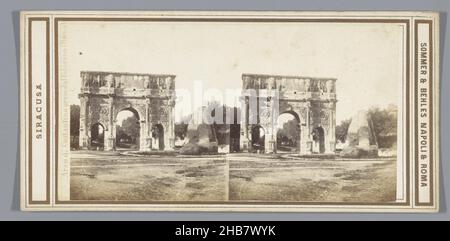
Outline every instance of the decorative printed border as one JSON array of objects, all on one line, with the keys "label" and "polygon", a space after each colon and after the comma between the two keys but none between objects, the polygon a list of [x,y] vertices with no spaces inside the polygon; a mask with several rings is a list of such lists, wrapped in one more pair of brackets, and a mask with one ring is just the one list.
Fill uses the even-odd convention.
[{"label": "decorative printed border", "polygon": [[[410,24],[409,20],[391,19],[313,19],[296,18],[286,19],[262,18],[247,18],[243,19],[239,18],[70,18],[65,17],[61,18],[55,18],[55,34],[54,38],[55,66],[55,74],[56,92],[55,99],[57,103],[55,109],[58,110],[59,106],[59,89],[58,85],[59,79],[59,68],[58,34],[59,22],[66,21],[89,21],[112,22],[247,22],[270,23],[274,22],[299,23],[390,23],[401,23],[406,25],[407,50],[405,54],[406,62],[405,60],[406,79],[409,80],[409,61]],[[256,205],[271,205],[275,204],[292,205],[363,205],[406,206],[410,204],[409,198],[410,194],[409,185],[409,178],[407,178],[406,190],[407,202],[403,203],[399,202],[383,202],[379,203],[373,202],[271,202],[219,201],[216,202],[212,201],[201,202],[197,201],[148,201],[144,200],[140,201],[111,201],[107,200],[103,201],[93,200],[74,200],[66,201],[58,200],[58,146],[56,146],[56,161],[56,180],[55,185],[56,195],[56,204],[81,204],[85,205],[90,204],[223,204],[227,205],[231,204]],[[58,143],[59,131],[58,132],[59,120],[59,112],[55,110],[56,122],[55,143]],[[406,112],[407,120],[409,124],[409,109],[407,108]],[[407,177],[409,177],[409,163],[407,163]],[[409,146],[407,146],[406,151],[409,157]],[[409,141],[409,132],[406,132],[407,138]],[[406,106],[410,106],[408,102]],[[410,90],[408,85],[407,90]]]},{"label": "decorative printed border", "polygon": [[[419,138],[417,134],[417,140],[415,143],[415,206],[434,206],[434,177],[433,142],[433,124],[434,119],[433,106],[433,88],[434,84],[433,73],[434,69],[433,62],[433,21],[431,20],[414,20],[414,47],[415,57],[414,70],[415,68],[414,77],[414,83],[417,88],[419,88],[419,55],[420,57],[419,47],[418,28],[419,24],[428,24],[429,31],[428,32],[428,63],[429,67],[427,71],[428,77],[428,91],[429,96],[428,101],[429,108],[428,119],[429,128],[428,129],[429,137],[428,146],[429,152],[428,161],[429,175],[427,175],[429,182],[429,198],[430,202],[420,202],[419,191],[421,175],[420,171]],[[416,113],[415,130],[419,131],[419,125],[418,116],[420,112],[419,109],[419,90],[416,89],[415,96],[415,109]]]},{"label": "decorative printed border", "polygon": [[[51,166],[50,153],[50,116],[51,111],[50,104],[50,95],[49,97],[50,89],[50,52],[50,18],[46,17],[34,17],[28,19],[28,58],[28,99],[28,117],[29,126],[28,154],[29,158],[28,163],[28,200],[29,204],[50,204],[50,192],[51,178],[50,171]],[[42,201],[34,201],[32,195],[33,187],[32,178],[33,162],[32,155],[33,151],[32,147],[33,133],[33,117],[32,113],[34,113],[32,108],[33,98],[33,93],[32,88],[33,84],[32,67],[32,59],[33,55],[32,44],[32,25],[33,21],[46,21],[46,67],[46,100],[46,143],[46,159],[47,170],[46,183],[46,200]]]}]

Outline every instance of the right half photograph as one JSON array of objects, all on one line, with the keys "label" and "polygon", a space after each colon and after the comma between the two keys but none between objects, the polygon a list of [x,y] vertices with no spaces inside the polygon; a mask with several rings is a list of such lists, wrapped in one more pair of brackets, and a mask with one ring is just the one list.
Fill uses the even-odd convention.
[{"label": "right half photograph", "polygon": [[[373,55],[367,47],[367,57],[361,59],[341,51],[328,52],[322,58],[332,58],[333,54],[342,55],[342,59],[365,61],[369,62],[361,70],[355,69],[358,64],[348,62],[347,69],[335,75],[349,79],[280,75],[246,74],[242,76],[244,90],[256,90],[252,94],[244,95],[244,104],[242,109],[241,136],[242,153],[229,155],[230,175],[229,197],[231,201],[304,202],[349,202],[362,203],[395,202],[400,196],[397,189],[398,176],[402,176],[402,169],[398,174],[398,162],[401,162],[401,148],[398,147],[399,133],[397,128],[401,105],[399,98],[400,93],[401,73],[396,73],[395,68],[390,69],[370,62]],[[278,111],[267,114],[260,108],[251,108],[252,99],[256,107],[276,106]],[[261,92],[268,93],[275,89],[277,90],[276,96],[258,96]],[[369,82],[373,78],[377,78],[377,82]],[[393,56],[400,60],[402,56]],[[370,67],[374,70],[369,75]]]}]

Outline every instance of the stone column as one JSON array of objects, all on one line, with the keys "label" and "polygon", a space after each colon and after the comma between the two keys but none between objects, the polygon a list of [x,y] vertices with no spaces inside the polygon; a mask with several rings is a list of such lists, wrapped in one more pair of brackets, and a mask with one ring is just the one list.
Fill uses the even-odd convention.
[{"label": "stone column", "polygon": [[268,124],[265,129],[266,129],[265,138],[265,153],[276,153],[275,141],[273,128],[271,125],[273,124]]},{"label": "stone column", "polygon": [[163,141],[164,143],[164,149],[162,150],[167,151],[172,150],[172,148],[170,146],[170,121],[167,121],[165,125],[163,125],[164,131],[163,129],[164,135]]},{"label": "stone column", "polygon": [[165,143],[165,150],[173,150],[175,147],[175,120],[174,122],[175,116],[174,108],[175,104],[175,101],[172,97],[168,102],[169,109],[168,112],[168,124],[167,131],[165,130],[166,133],[168,138],[168,142]]},{"label": "stone column", "polygon": [[331,148],[331,142],[332,144],[331,137],[332,133],[330,124],[326,130],[324,130],[324,141],[325,149],[324,153],[327,154],[333,154],[333,152]]},{"label": "stone column", "polygon": [[152,147],[151,127],[150,114],[150,106],[151,102],[149,98],[147,98],[145,104],[145,115],[143,118],[142,123],[140,127],[141,128],[140,137],[140,146],[139,146],[141,151],[151,151]]},{"label": "stone column", "polygon": [[88,123],[89,114],[88,110],[89,106],[89,101],[87,96],[81,96],[80,94],[80,119],[79,140],[79,147],[82,149],[88,149],[89,147],[89,133],[90,129]]},{"label": "stone column", "polygon": [[240,150],[243,151],[247,151],[250,149],[249,146],[250,141],[249,139],[248,122],[248,118],[249,112],[248,114],[249,109],[248,102],[248,97],[246,96],[242,96],[241,99],[241,118],[240,122],[241,126],[240,135]]},{"label": "stone column", "polygon": [[151,138],[150,129],[150,100],[148,97],[145,101],[145,110],[144,115],[140,118],[142,118],[139,123],[140,123],[140,131],[139,146],[139,150],[142,151],[151,151],[152,142]]},{"label": "stone column", "polygon": [[312,150],[313,144],[311,136],[311,129],[310,116],[310,112],[311,108],[309,102],[304,109],[306,118],[305,122],[306,123],[301,125],[301,141],[300,154],[303,155],[307,155],[312,154]]},{"label": "stone column", "polygon": [[335,107],[336,109],[336,104],[333,102],[330,103],[330,108],[329,113],[330,111],[329,126],[330,133],[329,136],[329,153],[331,154],[335,154],[336,140],[335,136],[336,122],[336,112]]},{"label": "stone column", "polygon": [[140,136],[138,146],[140,151],[149,151],[147,143],[146,129],[147,131],[146,124],[146,119],[139,121],[140,127]]},{"label": "stone column", "polygon": [[116,136],[117,130],[116,132],[117,128],[116,130],[117,124],[118,124],[115,116],[113,115],[112,127],[111,132],[111,134],[112,132],[114,137],[113,144],[113,150],[116,150]]},{"label": "stone column", "polygon": [[275,105],[274,101],[274,97],[272,93],[268,93],[268,96],[263,98],[267,98],[266,101],[267,101],[265,106],[266,110],[265,110],[268,114],[266,121],[267,121],[266,125],[265,126],[266,131],[265,136],[265,153],[276,153],[276,142],[275,131],[276,127],[274,127],[274,105]]},{"label": "stone column", "polygon": [[105,138],[104,149],[107,151],[111,151],[115,149],[115,132],[114,127],[115,123],[114,119],[114,99],[111,95],[108,100],[109,107],[108,112],[109,113],[107,126],[107,130],[104,134]]}]

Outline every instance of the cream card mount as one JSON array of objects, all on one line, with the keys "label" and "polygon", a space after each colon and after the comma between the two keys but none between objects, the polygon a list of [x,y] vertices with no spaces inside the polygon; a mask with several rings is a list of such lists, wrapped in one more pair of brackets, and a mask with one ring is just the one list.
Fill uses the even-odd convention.
[{"label": "cream card mount", "polygon": [[161,211],[281,212],[437,212],[439,206],[439,14],[432,12],[264,12],[117,11],[113,12],[75,11],[25,11],[20,14],[21,62],[20,96],[21,154],[21,208],[27,211]]}]

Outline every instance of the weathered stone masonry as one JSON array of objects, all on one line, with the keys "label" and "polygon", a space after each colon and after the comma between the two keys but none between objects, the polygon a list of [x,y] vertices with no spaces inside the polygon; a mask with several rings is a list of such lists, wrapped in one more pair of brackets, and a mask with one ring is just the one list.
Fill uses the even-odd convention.
[{"label": "weathered stone masonry", "polygon": [[101,72],[83,71],[81,75],[82,84],[79,96],[81,104],[80,107],[80,148],[90,148],[91,127],[95,124],[101,124],[104,128],[104,146],[105,150],[114,150],[116,137],[116,119],[119,112],[123,110],[129,110],[133,112],[139,120],[140,126],[139,150],[146,151],[159,148],[153,145],[152,135],[152,131],[156,125],[162,126],[164,134],[164,147],[166,151],[174,148],[174,119],[175,91],[175,75],[162,75],[144,74]]},{"label": "weathered stone masonry", "polygon": [[[274,106],[273,100],[276,98],[268,98],[276,89],[279,95],[279,114],[290,113],[296,117],[300,124],[300,154],[323,153],[327,153],[334,154],[335,150],[336,102],[337,102],[335,85],[336,79],[330,78],[314,78],[295,76],[267,75],[250,74],[242,74],[243,86],[241,128],[241,150],[251,149],[251,142],[253,126],[258,125],[264,129],[265,137],[265,152],[268,153],[276,152],[276,126],[274,122],[278,116],[272,116],[274,112],[260,113],[250,113],[249,102],[250,98],[267,98],[266,101],[267,106]],[[323,135],[321,141],[324,148],[317,148],[317,142],[314,137],[315,130],[321,129]],[[251,96],[245,92],[250,89],[258,90],[256,96]],[[257,119],[257,124],[249,122],[249,119],[256,115]],[[259,95],[264,90],[265,96]]]}]

